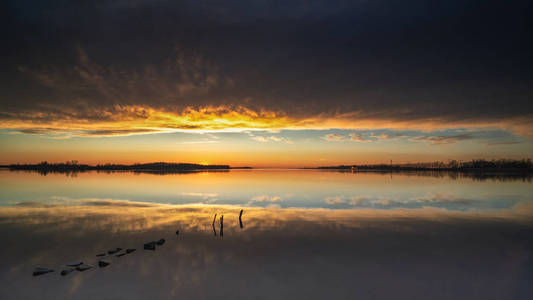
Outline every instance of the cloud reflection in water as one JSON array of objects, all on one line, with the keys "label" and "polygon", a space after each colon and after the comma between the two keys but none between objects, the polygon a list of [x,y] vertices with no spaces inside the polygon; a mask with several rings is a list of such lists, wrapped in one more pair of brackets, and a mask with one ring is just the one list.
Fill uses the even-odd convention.
[{"label": "cloud reflection in water", "polygon": [[[56,299],[70,296],[81,299],[103,294],[112,298],[141,298],[148,295],[158,298],[182,297],[187,298],[317,298],[398,298],[467,299],[476,298],[507,299],[512,296],[524,300],[533,291],[529,284],[533,274],[531,267],[533,248],[533,205],[526,203],[518,204],[513,209],[480,213],[448,211],[434,208],[382,210],[276,209],[246,208],[243,217],[244,229],[239,226],[239,206],[181,206],[94,199],[75,206],[55,205],[41,206],[37,204],[2,208],[0,212],[0,231],[5,240],[0,255],[2,265],[0,295],[5,299],[34,297]],[[168,241],[154,252],[140,251],[113,260],[109,267],[61,277],[54,273],[33,279],[29,274],[35,266],[57,267],[71,260],[96,261],[96,253],[115,247],[139,247],[144,242],[163,237]],[[224,239],[213,237],[212,223],[215,213],[224,215]],[[173,234],[180,228],[180,236]]]}]

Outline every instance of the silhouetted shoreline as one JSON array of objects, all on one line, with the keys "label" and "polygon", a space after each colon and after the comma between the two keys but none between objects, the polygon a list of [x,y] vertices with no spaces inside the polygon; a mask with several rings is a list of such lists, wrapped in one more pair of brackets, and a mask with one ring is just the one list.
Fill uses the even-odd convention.
[{"label": "silhouetted shoreline", "polygon": [[54,163],[42,162],[38,164],[15,164],[0,166],[0,168],[6,168],[10,170],[32,171],[36,171],[44,174],[49,173],[68,173],[75,172],[98,171],[108,172],[123,171],[149,173],[161,174],[176,173],[182,173],[202,171],[228,171],[231,169],[251,169],[251,167],[231,167],[228,165],[206,165],[187,163],[168,163],[162,162],[138,164],[127,165],[119,164],[110,164],[96,165],[80,164],[74,161],[63,163]]},{"label": "silhouetted shoreline", "polygon": [[480,173],[484,172],[509,173],[533,173],[533,164],[530,159],[515,160],[507,159],[502,159],[498,160],[475,160],[460,162],[453,160],[446,163],[437,161],[437,162],[399,164],[386,164],[364,165],[350,165],[324,166],[313,168],[305,168],[308,169],[335,170],[366,171],[441,171],[464,172],[471,172]]},{"label": "silhouetted shoreline", "polygon": [[373,169],[352,171],[351,169],[333,169],[329,168],[325,169],[315,169],[312,170],[327,172],[334,172],[356,174],[367,173],[384,174],[410,176],[419,177],[447,178],[452,180],[469,179],[476,181],[494,180],[497,181],[518,181],[531,182],[533,178],[533,172],[509,171],[492,171],[486,170],[482,171],[476,170],[446,170],[438,169],[434,170],[406,169],[382,170]]}]

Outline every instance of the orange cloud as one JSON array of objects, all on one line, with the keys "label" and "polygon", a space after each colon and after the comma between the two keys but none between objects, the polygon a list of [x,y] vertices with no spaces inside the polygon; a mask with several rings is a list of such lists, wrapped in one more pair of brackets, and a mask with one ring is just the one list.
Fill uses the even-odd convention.
[{"label": "orange cloud", "polygon": [[339,134],[329,134],[325,136],[324,135],[324,139],[328,141],[340,141],[344,140],[344,136]]},{"label": "orange cloud", "polygon": [[[193,107],[189,106],[181,109],[159,109],[148,106],[134,105],[116,105],[109,108],[88,108],[78,109],[48,110],[40,112],[30,111],[19,113],[5,113],[6,117],[0,120],[0,128],[16,130],[21,133],[34,134],[61,134],[69,136],[100,136],[146,134],[150,133],[182,131],[195,132],[237,132],[259,130],[301,130],[306,129],[315,130],[338,129],[411,129],[427,131],[456,128],[495,128],[509,130],[516,134],[529,137],[533,136],[533,121],[522,118],[498,121],[472,121],[454,122],[441,119],[422,119],[409,121],[369,117],[356,112],[336,114],[322,114],[312,117],[293,117],[282,111],[276,111],[264,109],[254,109],[240,105],[226,105]],[[343,139],[333,134],[324,138],[330,141]],[[279,141],[274,137],[268,140]],[[354,135],[351,140],[358,139]]]},{"label": "orange cloud", "polygon": [[241,106],[206,106],[198,108],[187,107],[178,112],[133,105],[127,106],[117,105],[109,109],[72,111],[47,113],[34,112],[12,115],[10,119],[0,121],[0,127],[6,129],[13,129],[22,133],[37,134],[68,134],[82,136],[96,136],[142,134],[157,132],[186,131],[233,131],[281,129],[290,128],[297,128],[298,121],[292,119],[281,113],[263,110],[254,110]]}]

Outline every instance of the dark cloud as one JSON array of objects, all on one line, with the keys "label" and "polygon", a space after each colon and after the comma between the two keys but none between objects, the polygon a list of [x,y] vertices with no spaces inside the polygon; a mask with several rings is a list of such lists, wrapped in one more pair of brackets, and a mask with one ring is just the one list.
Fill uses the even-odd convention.
[{"label": "dark cloud", "polygon": [[26,134],[36,134],[34,135],[47,134],[57,132],[57,129],[53,128],[30,128],[28,129],[24,129],[16,130],[15,132]]},{"label": "dark cloud", "polygon": [[504,128],[523,127],[521,133],[529,133],[533,122],[531,56],[533,45],[530,38],[530,1],[480,1],[470,0],[432,1],[413,0],[408,2],[395,0],[357,1],[208,1],[47,1],[23,0],[7,2],[2,24],[5,31],[0,61],[2,65],[0,101],[0,123],[16,120],[42,121],[109,120],[117,106],[140,106],[169,111],[179,111],[185,107],[236,105],[259,111],[263,109],[282,113],[297,119],[345,116],[350,119],[401,122],[435,122],[439,124],[488,124]]},{"label": "dark cloud", "polygon": [[[394,139],[401,139],[413,142],[426,142],[432,145],[443,145],[456,143],[461,141],[472,140],[488,140],[502,138],[508,138],[509,134],[503,135],[498,131],[470,131],[465,133],[464,130],[432,131],[433,132],[411,131],[379,130],[381,131],[376,132],[365,130],[361,130],[345,135],[337,133],[326,134],[323,139],[336,142],[343,141],[361,142],[364,143],[377,142]],[[488,141],[487,144],[500,144],[501,142],[492,141]],[[502,142],[507,144],[509,142]]]},{"label": "dark cloud", "polygon": [[426,141],[430,143],[432,145],[442,145],[455,143],[461,141],[474,139],[475,138],[472,134],[464,133],[466,134],[450,135],[443,135],[439,136],[437,135],[425,136],[421,136],[413,138],[413,140],[420,141]]},{"label": "dark cloud", "polygon": [[104,136],[123,135],[138,134],[159,132],[158,130],[142,129],[132,129],[130,130],[90,130],[80,133],[80,135],[91,136]]},{"label": "dark cloud", "polygon": [[31,128],[27,129],[17,129],[13,131],[16,133],[28,134],[41,135],[55,135],[60,137],[79,136],[96,136],[123,136],[137,134],[144,134],[161,132],[160,130],[152,129],[120,129],[98,130],[68,130],[57,128]]},{"label": "dark cloud", "polygon": [[39,207],[48,208],[56,206],[56,204],[52,204],[40,202],[34,201],[27,201],[23,202],[19,202],[15,204],[15,206],[20,207]]},{"label": "dark cloud", "polygon": [[133,202],[125,200],[102,199],[92,199],[88,200],[80,200],[76,202],[76,205],[87,206],[96,206],[117,207],[154,207],[158,206],[156,204],[137,202]]},{"label": "dark cloud", "polygon": [[489,146],[506,145],[511,145],[523,143],[523,141],[506,141],[502,142],[490,142],[486,144]]}]

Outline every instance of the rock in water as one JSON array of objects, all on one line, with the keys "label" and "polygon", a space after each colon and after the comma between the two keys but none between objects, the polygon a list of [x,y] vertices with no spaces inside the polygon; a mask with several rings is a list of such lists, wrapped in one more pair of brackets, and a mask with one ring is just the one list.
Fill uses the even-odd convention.
[{"label": "rock in water", "polygon": [[161,239],[157,241],[156,244],[159,245],[163,245],[165,243],[165,239]]},{"label": "rock in water", "polygon": [[70,269],[68,269],[62,270],[60,274],[62,275],[60,276],[65,276],[69,274],[73,271],[75,270],[72,268]]},{"label": "rock in water", "polygon": [[98,264],[100,268],[108,266],[110,263],[110,262],[102,260],[99,260]]},{"label": "rock in water", "polygon": [[126,253],[129,254],[137,250],[133,248],[130,248],[126,250]]},{"label": "rock in water", "polygon": [[89,265],[84,264],[79,266],[78,267],[77,265],[76,270],[82,272],[87,270],[93,267]]},{"label": "rock in water", "polygon": [[66,264],[66,266],[72,267],[76,267],[81,265],[84,263],[81,261],[74,261],[76,262],[71,262]]},{"label": "rock in water", "polygon": [[114,254],[122,250],[122,248],[114,248],[116,249],[109,250],[108,253],[109,254]]},{"label": "rock in water", "polygon": [[52,272],[54,272],[54,270],[46,268],[42,268],[38,267],[36,268],[35,268],[33,272],[33,276],[37,276],[46,274]]},{"label": "rock in water", "polygon": [[179,230],[177,230],[176,233],[176,235],[179,235]]},{"label": "rock in water", "polygon": [[144,244],[144,249],[147,250],[155,250],[156,243],[157,242],[154,241]]},{"label": "rock in water", "polygon": [[115,256],[117,257],[121,257],[127,254],[128,253],[122,252],[124,253],[120,253]]},{"label": "rock in water", "polygon": [[98,257],[102,257],[108,255],[105,253],[101,253],[96,255]]}]

